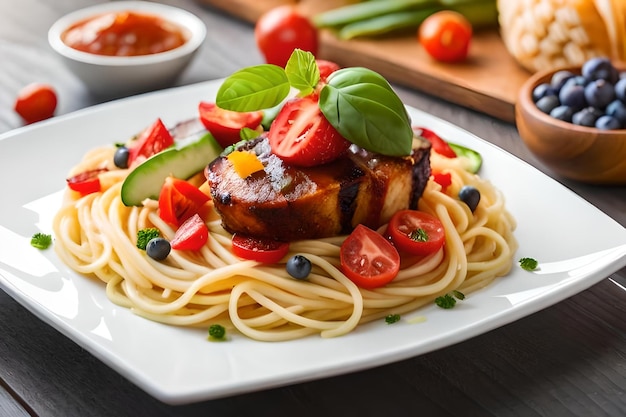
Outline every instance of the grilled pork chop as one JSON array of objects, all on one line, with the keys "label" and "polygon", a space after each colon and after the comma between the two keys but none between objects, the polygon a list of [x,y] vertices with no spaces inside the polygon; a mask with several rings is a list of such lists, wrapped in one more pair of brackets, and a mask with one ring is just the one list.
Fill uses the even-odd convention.
[{"label": "grilled pork chop", "polygon": [[430,175],[430,143],[422,139],[414,138],[414,150],[409,157],[389,157],[371,153],[355,146],[351,147],[346,155],[328,164],[307,168],[289,166],[271,152],[268,139],[263,136],[245,143],[236,149],[255,152],[265,168],[242,179],[226,157],[220,157],[209,164],[205,172],[216,210],[221,216],[223,226],[228,232],[287,241],[334,236],[348,233],[360,223],[375,229],[388,221],[392,214],[401,209],[415,208]]}]

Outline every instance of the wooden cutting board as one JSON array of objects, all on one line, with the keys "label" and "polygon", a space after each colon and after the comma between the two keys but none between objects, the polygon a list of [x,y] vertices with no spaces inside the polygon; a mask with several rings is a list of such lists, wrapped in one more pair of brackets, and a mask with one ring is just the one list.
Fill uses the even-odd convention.
[{"label": "wooden cutting board", "polygon": [[[532,75],[519,66],[507,52],[496,28],[475,32],[473,39],[468,60],[462,63],[446,64],[433,61],[419,45],[414,35],[373,39],[357,39],[346,41],[339,40],[329,31],[322,31],[320,50],[317,57],[334,61],[343,66],[364,66],[380,73],[392,82],[409,87],[492,116],[508,122],[514,122],[514,107],[519,88]],[[272,8],[282,4],[294,4],[310,17],[319,12],[347,4],[349,0],[200,0],[203,3],[227,12],[252,23],[263,13]]]}]

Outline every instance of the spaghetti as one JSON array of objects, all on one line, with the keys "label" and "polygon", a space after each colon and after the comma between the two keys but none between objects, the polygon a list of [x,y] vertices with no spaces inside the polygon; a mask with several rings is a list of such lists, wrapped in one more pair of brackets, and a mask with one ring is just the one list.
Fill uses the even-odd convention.
[{"label": "spaghetti", "polygon": [[[102,191],[81,197],[69,191],[54,220],[55,250],[66,264],[79,273],[96,277],[106,284],[106,294],[113,303],[127,308],[148,319],[176,326],[205,326],[218,323],[252,338],[264,341],[282,341],[317,334],[326,337],[345,335],[361,324],[382,318],[387,315],[407,313],[432,302],[437,297],[456,290],[466,294],[484,287],[510,270],[517,245],[513,232],[517,224],[506,208],[503,194],[488,181],[464,169],[462,158],[449,159],[433,153],[430,160],[433,170],[450,173],[452,182],[445,194],[431,178],[419,202],[419,209],[435,215],[444,225],[446,236],[445,246],[436,253],[420,259],[404,260],[398,276],[387,286],[369,290],[359,288],[342,273],[339,266],[339,250],[345,236],[291,242],[289,255],[302,254],[312,262],[313,269],[307,280],[295,280],[287,274],[284,262],[270,265],[240,259],[231,253],[231,235],[223,229],[217,214],[206,220],[210,231],[209,242],[199,251],[172,251],[165,261],[155,261],[136,247],[137,230],[156,226],[167,240],[174,236],[175,231],[159,218],[157,201],[146,200],[142,207],[127,207],[121,202],[120,189],[128,170],[112,169],[100,175]],[[111,164],[114,149],[109,147],[91,151],[73,171],[79,172]],[[455,196],[463,185],[472,185],[481,192],[481,201],[474,213]]]}]

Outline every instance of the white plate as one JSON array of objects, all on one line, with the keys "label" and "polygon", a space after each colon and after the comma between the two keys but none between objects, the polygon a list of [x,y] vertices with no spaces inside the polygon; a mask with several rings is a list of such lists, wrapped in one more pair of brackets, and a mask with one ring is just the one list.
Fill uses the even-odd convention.
[{"label": "white plate", "polygon": [[517,237],[520,245],[516,257],[533,257],[539,260],[541,269],[532,273],[515,266],[511,274],[469,297],[451,311],[432,306],[412,314],[427,317],[426,322],[411,324],[405,321],[391,326],[382,321],[365,325],[348,335],[333,339],[323,339],[316,336],[294,341],[275,343],[256,342],[236,335],[226,343],[208,343],[205,331],[172,327],[148,321],[107,301],[102,284],[73,273],[57,259],[52,249],[40,251],[29,246],[30,237],[37,231],[51,233],[51,219],[59,204],[67,173],[88,149],[104,144],[123,141],[159,117],[168,125],[196,116],[198,101],[214,99],[219,82],[214,81],[104,104],[0,136],[0,176],[3,180],[4,196],[0,209],[0,285],[6,292],[33,312],[150,394],[164,402],[182,404],[340,374],[376,366],[418,355],[459,342],[516,320],[580,292],[626,265],[626,229],[575,194],[522,161],[457,127],[414,109],[409,109],[414,122],[433,129],[445,137],[478,150],[484,157],[483,175],[504,191],[508,206],[518,221]]}]

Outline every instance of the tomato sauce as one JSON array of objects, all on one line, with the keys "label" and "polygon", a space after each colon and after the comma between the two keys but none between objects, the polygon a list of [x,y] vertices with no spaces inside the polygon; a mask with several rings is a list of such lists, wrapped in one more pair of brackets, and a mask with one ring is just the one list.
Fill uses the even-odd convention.
[{"label": "tomato sauce", "polygon": [[174,49],[185,43],[187,39],[184,29],[175,24],[157,16],[128,11],[113,13],[107,13],[83,20],[69,27],[62,35],[63,42],[73,48],[81,51],[99,55],[114,56],[136,56],[154,54]]}]

